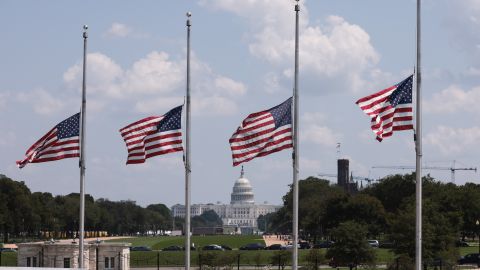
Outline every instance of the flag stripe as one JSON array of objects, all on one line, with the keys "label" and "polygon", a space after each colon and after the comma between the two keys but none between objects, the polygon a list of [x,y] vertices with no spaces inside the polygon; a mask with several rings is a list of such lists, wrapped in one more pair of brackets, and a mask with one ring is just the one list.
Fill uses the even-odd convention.
[{"label": "flag stripe", "polygon": [[63,159],[68,158],[79,157],[80,147],[79,137],[80,117],[80,113],[78,113],[62,121],[49,131],[37,141],[26,151],[24,159],[16,162],[19,168],[23,168],[27,163],[38,163]]},{"label": "flag stripe", "polygon": [[229,141],[232,153],[233,165],[236,166],[244,162],[247,162],[255,158],[264,156],[289,148],[293,147],[292,136],[291,114],[292,98],[290,98],[283,103],[268,110],[253,113],[247,116],[242,122],[242,124],[231,137]]},{"label": "flag stripe", "polygon": [[364,112],[371,117],[371,129],[376,134],[377,140],[381,141],[384,138],[392,136],[393,131],[399,131],[413,129],[413,117],[412,94],[413,75],[398,84],[363,98],[359,99],[356,103]]},{"label": "flag stripe", "polygon": [[137,164],[144,163],[148,158],[174,152],[183,151],[181,125],[181,118],[182,106],[178,106],[162,116],[152,116],[137,121],[119,130],[126,144],[128,155],[126,164]]}]

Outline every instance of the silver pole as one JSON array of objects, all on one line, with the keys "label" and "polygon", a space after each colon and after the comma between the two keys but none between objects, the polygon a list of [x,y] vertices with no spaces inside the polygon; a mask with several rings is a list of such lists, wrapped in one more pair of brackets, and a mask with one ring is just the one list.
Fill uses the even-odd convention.
[{"label": "silver pole", "polygon": [[190,199],[191,174],[190,159],[190,132],[191,128],[190,117],[190,31],[191,23],[190,18],[191,16],[191,12],[187,12],[187,19],[186,23],[187,29],[187,76],[186,99],[186,131],[185,154],[185,204],[186,208],[185,225],[185,269],[188,270],[190,269],[190,222],[191,218]]},{"label": "silver pole", "polygon": [[80,163],[79,161],[80,169],[80,211],[79,234],[80,232],[79,241],[79,260],[80,268],[84,268],[84,216],[85,208],[84,191],[85,183],[84,185],[85,173],[85,138],[86,98],[86,64],[87,56],[86,52],[87,50],[88,26],[84,24],[83,28],[84,30],[83,35],[84,41],[83,64],[83,72],[82,95],[81,117],[80,140]]},{"label": "silver pole", "polygon": [[421,118],[422,118],[421,109],[421,47],[420,43],[421,39],[421,0],[417,0],[417,19],[416,42],[416,75],[415,73],[416,81],[416,130],[415,134],[416,150],[416,229],[416,247],[415,270],[422,270],[422,168],[421,164],[422,154],[422,133]]},{"label": "silver pole", "polygon": [[297,2],[295,6],[296,17],[295,36],[295,66],[294,89],[294,102],[293,141],[293,242],[292,265],[292,270],[298,270],[298,204],[299,199],[298,182],[298,173],[299,169],[298,164],[298,154],[299,150],[298,143],[298,79],[298,69],[299,47],[299,14],[300,8],[298,2],[299,0],[296,0]]}]

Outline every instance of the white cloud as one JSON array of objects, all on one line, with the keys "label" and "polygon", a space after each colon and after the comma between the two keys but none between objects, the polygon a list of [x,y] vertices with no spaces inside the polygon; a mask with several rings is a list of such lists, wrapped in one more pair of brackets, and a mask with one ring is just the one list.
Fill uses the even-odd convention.
[{"label": "white cloud", "polygon": [[216,88],[220,91],[225,91],[231,96],[241,96],[245,94],[246,92],[246,87],[241,83],[235,81],[229,78],[222,76],[217,76],[214,80],[214,84]]},{"label": "white cloud", "polygon": [[[35,113],[45,115],[50,115],[54,113],[58,112],[65,108],[70,101],[57,96],[52,95],[51,93],[46,91],[42,89],[37,89],[27,93],[19,93],[16,98],[21,102],[29,104],[32,106]],[[80,107],[80,102],[78,106]]]},{"label": "white cloud", "polygon": [[480,108],[478,105],[480,102],[480,87],[476,87],[470,90],[462,90],[459,86],[453,85],[434,95],[431,100],[427,100],[424,104],[424,108],[426,112],[435,113],[453,113],[461,111],[477,112],[480,113]]},{"label": "white cloud", "polygon": [[[302,3],[300,21],[300,68],[311,75],[318,75],[330,78],[340,76],[347,79],[348,89],[355,91],[361,89],[366,82],[362,78],[362,74],[375,65],[379,60],[379,55],[370,43],[370,37],[367,32],[357,25],[350,23],[338,16],[328,16],[326,20],[326,26],[311,25],[308,18],[308,10]],[[259,0],[240,1],[228,0],[203,0],[199,2],[207,6],[211,6],[216,9],[225,10],[245,18],[252,23],[253,35],[252,33],[249,48],[251,54],[259,58],[264,59],[284,69],[284,76],[291,76],[292,72],[290,67],[294,57],[294,20],[293,1]]]},{"label": "white cloud", "polygon": [[308,127],[304,130],[300,136],[300,138],[304,141],[306,141],[321,145],[327,146],[331,146],[335,145],[339,138],[338,134],[336,134],[329,128],[325,126],[313,125]]},{"label": "white cloud", "polygon": [[234,114],[238,111],[238,107],[234,100],[226,97],[216,96],[210,96],[208,97],[198,97],[192,100],[192,109],[196,114],[203,115],[217,115],[217,116],[221,114],[226,115],[230,115]]},{"label": "white cloud", "polygon": [[[112,98],[133,101],[135,110],[143,113],[152,112],[158,113],[168,108],[182,103],[185,91],[185,60],[172,60],[167,53],[154,51],[134,62],[130,68],[124,70],[109,57],[100,53],[93,53],[88,55],[87,78],[88,93],[96,96],[100,109],[106,106]],[[193,110],[197,107],[201,112],[230,114],[238,111],[235,99],[245,94],[247,90],[245,85],[223,75],[215,73],[207,64],[201,61],[193,55],[191,63],[192,82]],[[64,73],[64,80],[70,87],[78,89],[81,85],[82,75],[81,63],[77,63]]]},{"label": "white cloud", "polygon": [[302,171],[302,172],[306,171],[310,171],[314,174],[319,172],[318,171],[322,168],[323,163],[319,160],[314,159],[310,159],[302,156],[302,157],[299,158],[300,165],[299,165]]},{"label": "white cloud", "polygon": [[169,59],[169,55],[164,52],[158,52],[154,51],[147,55],[146,57],[139,60],[133,64],[132,68],[126,71],[125,76],[125,80],[122,85],[126,92],[132,93],[155,94],[172,92],[181,85],[185,77],[184,71],[185,69],[182,61],[173,61]]},{"label": "white cloud", "polygon": [[107,32],[107,36],[113,37],[117,37],[124,38],[131,34],[132,33],[132,29],[126,25],[121,23],[115,22],[111,25],[111,26]]},{"label": "white cloud", "polygon": [[279,79],[278,75],[272,72],[268,72],[270,73],[265,74],[263,78],[264,82],[264,88],[267,93],[272,94],[276,93],[282,90],[283,90],[280,85]]},{"label": "white cloud", "polygon": [[301,118],[302,121],[306,122],[306,124],[309,124],[317,122],[325,122],[323,121],[327,120],[327,116],[325,114],[317,112],[313,112],[315,113],[304,113]]},{"label": "white cloud", "polygon": [[160,98],[150,99],[138,101],[135,105],[136,112],[137,111],[143,113],[160,113],[165,112],[170,109],[179,105],[183,104],[183,98],[181,97],[164,97]]},{"label": "white cloud", "polygon": [[300,139],[303,141],[325,146],[328,147],[334,147],[337,142],[341,140],[342,136],[341,134],[335,132],[327,126],[323,125],[323,122],[327,119],[326,116],[320,113],[305,113],[301,118],[301,123],[300,130],[301,128]]},{"label": "white cloud", "polygon": [[435,131],[431,132],[425,136],[424,142],[429,145],[438,149],[443,154],[447,156],[451,156],[452,154],[456,154],[461,153],[470,149],[477,149],[480,141],[480,127],[462,128],[455,128],[444,126],[438,126]]},{"label": "white cloud", "polygon": [[480,2],[477,0],[466,0],[462,1],[446,1],[446,5],[449,11],[447,21],[445,25],[449,31],[448,33],[451,35],[450,41],[454,44],[460,47],[461,51],[467,53],[469,59],[479,59],[476,57],[480,56],[480,39],[478,35],[478,28],[480,25]]},{"label": "white cloud", "polygon": [[[89,94],[99,94],[114,97],[119,97],[123,94],[121,89],[118,84],[124,77],[124,72],[120,66],[107,56],[98,52],[96,53],[91,53],[87,55],[87,86]],[[83,70],[82,63],[78,63],[67,69],[63,76],[64,81],[72,88],[77,89],[81,89],[82,83]]]},{"label": "white cloud", "polygon": [[470,76],[480,76],[480,68],[472,67],[470,67],[465,73],[465,75]]}]

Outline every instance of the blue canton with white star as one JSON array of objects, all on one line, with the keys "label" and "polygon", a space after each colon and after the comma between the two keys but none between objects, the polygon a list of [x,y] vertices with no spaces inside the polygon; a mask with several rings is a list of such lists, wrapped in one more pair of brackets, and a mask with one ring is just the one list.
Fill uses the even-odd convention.
[{"label": "blue canton with white star", "polygon": [[292,110],[291,112],[292,106],[292,98],[290,98],[281,104],[273,108],[269,109],[269,111],[274,119],[276,129],[277,128],[286,125],[288,125],[292,123]]},{"label": "blue canton with white star", "polygon": [[184,106],[178,106],[165,114],[164,117],[159,123],[157,127],[158,132],[162,132],[166,131],[175,130],[181,129],[181,121],[182,107]]},{"label": "blue canton with white star", "polygon": [[394,107],[395,107],[399,104],[405,104],[412,103],[412,93],[413,75],[409,76],[409,77],[398,84],[397,85],[397,89],[393,91],[389,98],[390,104]]},{"label": "blue canton with white star", "polygon": [[76,136],[79,136],[80,118],[80,113],[78,113],[74,115],[61,122],[56,126],[57,130],[57,138],[60,139],[68,138]]}]

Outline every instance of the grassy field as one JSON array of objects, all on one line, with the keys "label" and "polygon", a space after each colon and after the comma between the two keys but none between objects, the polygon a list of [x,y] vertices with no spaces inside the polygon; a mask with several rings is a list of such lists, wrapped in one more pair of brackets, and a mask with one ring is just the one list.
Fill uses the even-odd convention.
[{"label": "grassy field", "polygon": [[[138,267],[155,266],[158,258],[161,265],[184,265],[184,252],[159,252],[161,249],[171,245],[184,246],[184,237],[145,237],[114,240],[118,242],[130,242],[134,246],[150,246],[155,251],[147,252],[131,252],[131,263],[132,267]],[[263,239],[259,236],[192,236],[191,241],[197,248],[210,244],[217,244],[226,245],[236,249],[246,244],[255,242],[264,243]],[[262,265],[271,264],[271,258],[276,251],[244,251],[234,250],[232,251],[214,252],[219,257],[235,257],[235,265],[239,257],[241,265],[253,265],[260,264]],[[394,253],[387,249],[375,249],[376,253],[377,263],[382,264],[386,264],[394,260]],[[198,265],[199,261],[205,252],[191,251],[191,261],[192,265]],[[473,253],[478,252],[478,246],[464,247],[459,249],[460,255],[464,256],[469,253]],[[308,250],[299,250],[299,264],[304,265]],[[325,254],[326,250],[322,249],[321,254]]]},{"label": "grassy field", "polygon": [[[191,243],[194,243],[196,248],[211,244],[225,245],[230,247],[234,249],[238,249],[240,247],[249,243],[253,243],[257,242],[260,243],[265,244],[263,240],[262,236],[225,236],[222,235],[218,236],[191,236]],[[123,239],[110,240],[108,241],[121,242],[128,242],[132,244],[132,246],[147,246],[155,250],[160,250],[166,247],[173,245],[184,246],[185,237],[181,236],[161,236],[159,237],[143,237]]]},{"label": "grassy field", "polygon": [[0,253],[1,257],[1,261],[0,266],[17,266],[17,253],[15,252],[2,252]]},{"label": "grassy field", "polygon": [[[210,252],[194,251],[191,252],[191,260],[192,266],[197,266],[200,260],[204,265],[208,257],[214,257],[220,261],[228,261],[231,265],[236,265],[239,259],[241,265],[249,265],[251,266],[272,264],[272,258],[276,253],[276,251],[263,250],[259,251],[241,251],[237,249],[246,244],[255,242],[264,243],[263,239],[259,236],[192,236],[191,241],[198,248],[210,244],[216,244],[227,245],[234,249],[233,251],[214,251]],[[127,242],[132,244],[132,246],[146,246],[151,247],[154,251],[146,252],[131,252],[131,267],[157,267],[157,260],[161,266],[180,266],[184,265],[184,252],[173,251],[169,252],[160,250],[168,246],[173,245],[184,246],[184,237],[163,237],[138,237],[110,240],[108,242]],[[377,261],[378,264],[386,264],[394,259],[394,255],[389,249],[375,249]],[[1,255],[1,266],[16,266],[17,252],[3,252]],[[464,255],[478,252],[478,246],[472,246],[459,248],[460,255]],[[306,265],[306,256],[310,250],[299,250],[299,265]],[[326,250],[321,248],[320,253],[324,256]],[[326,264],[325,258],[321,263]],[[213,256],[208,254],[214,254]]]}]

